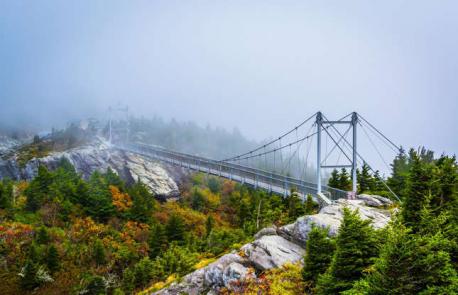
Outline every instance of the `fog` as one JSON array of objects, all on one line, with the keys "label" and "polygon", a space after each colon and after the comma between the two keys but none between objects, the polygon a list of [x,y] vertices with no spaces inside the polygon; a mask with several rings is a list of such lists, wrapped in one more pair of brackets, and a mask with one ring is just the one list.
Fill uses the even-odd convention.
[{"label": "fog", "polygon": [[158,115],[166,119],[174,118],[180,121],[194,121],[203,126],[208,124],[229,129],[238,128],[246,137],[258,141],[276,136],[319,110],[334,120],[352,111],[358,111],[397,143],[407,147],[423,145],[438,152],[456,153],[458,149],[457,127],[458,99],[458,4],[454,1],[398,1],[321,1],[35,1],[5,0],[0,3],[0,125],[11,126],[49,128],[74,119],[93,117],[106,118],[108,106],[119,103],[128,105],[131,114],[148,117]]}]

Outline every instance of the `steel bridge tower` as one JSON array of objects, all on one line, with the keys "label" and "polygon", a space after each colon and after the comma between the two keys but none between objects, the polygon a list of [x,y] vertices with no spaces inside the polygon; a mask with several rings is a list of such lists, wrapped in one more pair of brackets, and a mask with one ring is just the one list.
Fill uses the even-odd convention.
[{"label": "steel bridge tower", "polygon": [[[321,168],[351,168],[352,182],[352,194],[356,197],[357,187],[357,175],[356,171],[357,167],[357,132],[358,114],[355,112],[352,113],[351,120],[343,121],[345,120],[333,121],[324,120],[321,112],[316,113],[317,139],[317,168],[316,172],[317,184],[317,192],[318,194],[322,193],[321,174]],[[345,155],[345,153],[339,145],[339,142],[334,139],[328,131],[327,129],[333,126],[335,124],[349,124],[352,128],[352,154],[351,159],[347,156],[350,161],[350,165],[323,165],[321,162],[321,138],[323,129],[328,135]]]}]

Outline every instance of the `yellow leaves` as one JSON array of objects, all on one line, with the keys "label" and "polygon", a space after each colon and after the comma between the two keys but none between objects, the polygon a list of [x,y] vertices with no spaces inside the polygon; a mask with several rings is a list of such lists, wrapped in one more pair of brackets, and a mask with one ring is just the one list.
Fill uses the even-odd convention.
[{"label": "yellow leaves", "polygon": [[200,191],[206,200],[210,208],[215,209],[220,205],[221,201],[221,199],[219,195],[213,193],[207,188],[205,189],[203,189]]},{"label": "yellow leaves", "polygon": [[303,294],[304,286],[301,273],[302,267],[300,263],[287,263],[281,268],[269,270],[262,274],[257,278],[253,279],[249,279],[245,282],[240,282],[241,292],[233,293],[228,290],[224,290],[223,294],[241,294],[252,295],[261,294],[284,295],[296,295]]},{"label": "yellow leaves", "polygon": [[157,282],[153,284],[153,285],[146,289],[137,293],[137,295],[142,295],[151,294],[151,293],[159,290],[164,288],[172,283],[177,279],[177,275],[175,274],[171,274],[171,275],[167,277],[166,281]]},{"label": "yellow leaves", "polygon": [[168,202],[163,205],[162,210],[167,213],[168,216],[177,215],[183,218],[187,227],[192,228],[194,233],[201,237],[205,232],[205,223],[207,218],[205,214],[191,209],[190,208],[182,207],[178,204],[174,202]]},{"label": "yellow leaves", "polygon": [[196,264],[194,265],[195,269],[199,269],[205,267],[211,263],[217,260],[215,259],[217,258],[213,257],[211,258],[206,258],[202,259]]},{"label": "yellow leaves", "polygon": [[132,200],[130,196],[126,193],[122,193],[116,186],[110,185],[109,187],[112,197],[112,204],[116,207],[119,212],[123,212],[129,209],[132,205]]},{"label": "yellow leaves", "polygon": [[98,224],[92,220],[89,216],[85,218],[75,218],[69,232],[71,238],[75,241],[88,240],[92,237],[97,237],[106,230],[106,226],[102,224]]}]

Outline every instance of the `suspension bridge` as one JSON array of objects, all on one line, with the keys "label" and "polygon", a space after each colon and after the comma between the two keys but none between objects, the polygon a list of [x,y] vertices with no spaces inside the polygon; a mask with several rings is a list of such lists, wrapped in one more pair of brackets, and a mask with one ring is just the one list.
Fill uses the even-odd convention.
[{"label": "suspension bridge", "polygon": [[[371,139],[369,132],[380,140],[395,153],[399,153],[400,147],[394,143],[377,128],[358,113],[353,112],[337,120],[329,120],[322,112],[317,112],[278,137],[244,153],[218,160],[171,150],[160,146],[132,141],[127,136],[125,141],[116,141],[112,143],[119,149],[173,165],[229,179],[233,181],[282,195],[286,197],[293,192],[304,198],[308,193],[321,203],[328,204],[339,198],[357,198],[357,168],[364,163],[375,173],[375,171],[361,155],[358,151],[358,126],[368,138],[373,148],[384,162],[388,166],[375,142]],[[316,141],[316,153],[315,182],[307,181],[301,177],[288,175],[285,165],[289,167],[294,159],[300,159],[298,154],[303,143],[306,143],[307,158],[311,148],[312,140]],[[336,169],[339,168],[350,168],[352,187],[349,191],[339,189],[322,184],[322,169]],[[335,164],[329,165],[327,161],[335,151],[340,152]],[[325,156],[322,158],[323,146],[323,137],[327,138]],[[109,130],[110,140],[113,141],[111,118],[110,114]],[[306,129],[309,125],[308,132],[303,136],[299,136],[299,130]],[[396,199],[396,194],[387,186],[383,179],[381,181]],[[347,126],[346,130],[342,131],[338,126]],[[328,139],[332,144],[332,148],[328,149]],[[341,160],[342,155],[344,156],[344,164]],[[263,162],[263,158],[266,165],[259,165]],[[277,170],[277,165],[282,168]]]}]

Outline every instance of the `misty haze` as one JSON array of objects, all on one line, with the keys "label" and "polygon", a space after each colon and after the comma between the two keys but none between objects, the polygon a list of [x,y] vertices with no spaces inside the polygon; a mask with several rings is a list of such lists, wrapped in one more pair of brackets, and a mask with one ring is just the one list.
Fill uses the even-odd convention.
[{"label": "misty haze", "polygon": [[4,0],[0,2],[0,260],[1,294],[408,294],[458,294],[458,166],[456,162],[458,114],[458,4],[454,2],[396,1],[347,3],[306,1],[54,1]]}]

